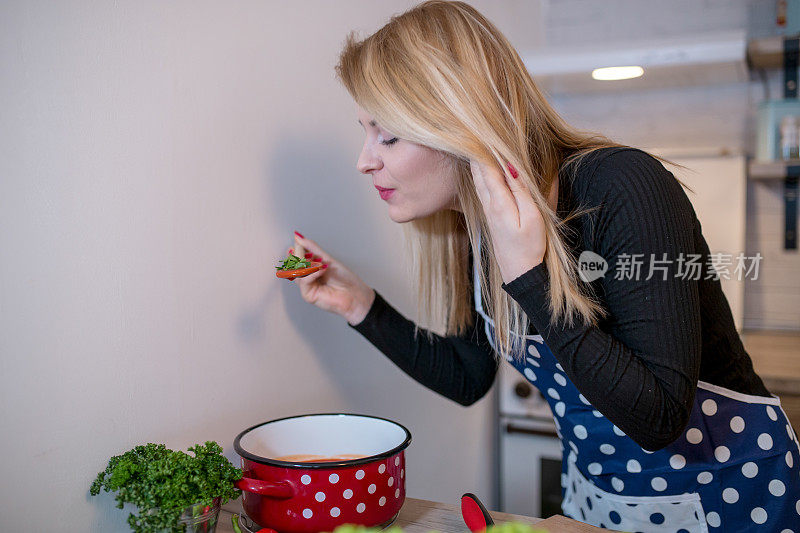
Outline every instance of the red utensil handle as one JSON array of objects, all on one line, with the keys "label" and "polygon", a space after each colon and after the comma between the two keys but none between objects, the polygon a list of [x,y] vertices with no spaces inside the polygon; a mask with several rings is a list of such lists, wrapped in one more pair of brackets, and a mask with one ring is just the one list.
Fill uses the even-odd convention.
[{"label": "red utensil handle", "polygon": [[488,526],[494,525],[493,519],[480,500],[473,493],[465,493],[461,499],[461,504],[462,516],[466,525],[472,533],[479,533],[485,531]]},{"label": "red utensil handle", "polygon": [[235,482],[235,485],[238,489],[267,497],[279,499],[286,499],[290,498],[294,495],[294,491],[291,485],[285,482],[274,482],[244,477]]}]

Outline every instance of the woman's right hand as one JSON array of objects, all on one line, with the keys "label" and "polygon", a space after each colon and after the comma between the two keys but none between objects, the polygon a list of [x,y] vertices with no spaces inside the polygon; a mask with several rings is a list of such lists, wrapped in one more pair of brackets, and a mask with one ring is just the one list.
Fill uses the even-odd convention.
[{"label": "woman's right hand", "polygon": [[322,262],[328,266],[310,275],[295,279],[294,283],[299,287],[303,300],[316,306],[323,310],[337,314],[343,317],[352,325],[360,323],[366,316],[375,298],[375,291],[363,282],[359,277],[337,260],[324,251],[315,241],[295,234],[295,239],[309,254],[313,254],[312,260]]}]

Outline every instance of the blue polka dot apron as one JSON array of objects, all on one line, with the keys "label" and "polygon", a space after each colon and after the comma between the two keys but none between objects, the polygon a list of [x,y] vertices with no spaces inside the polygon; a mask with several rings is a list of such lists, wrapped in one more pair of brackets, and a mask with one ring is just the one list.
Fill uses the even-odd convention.
[{"label": "blue polka dot apron", "polygon": [[[747,395],[700,381],[687,427],[681,437],[663,449],[653,452],[643,449],[593,407],[569,379],[540,335],[525,335],[525,361],[518,361],[506,354],[506,360],[545,396],[551,408],[562,447],[562,508],[565,515],[596,526],[632,532],[667,531],[673,532],[748,531],[800,532],[800,450],[796,436],[777,398]],[[476,264],[474,281],[476,309],[486,322],[486,334],[495,350],[494,323],[484,312]]]}]

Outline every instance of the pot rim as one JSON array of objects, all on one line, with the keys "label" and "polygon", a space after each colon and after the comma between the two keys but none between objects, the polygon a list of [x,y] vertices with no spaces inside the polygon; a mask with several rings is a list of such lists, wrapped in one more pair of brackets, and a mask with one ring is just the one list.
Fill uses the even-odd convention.
[{"label": "pot rim", "polygon": [[[287,468],[308,469],[328,469],[340,467],[350,467],[369,463],[392,456],[405,449],[410,445],[412,438],[408,429],[400,423],[386,418],[363,414],[353,413],[310,413],[312,414],[297,415],[280,418],[259,423],[244,430],[238,434],[234,440],[234,449],[241,457],[260,464]],[[341,416],[362,417],[386,421],[399,427],[405,432],[406,436],[401,444],[385,452],[358,459],[322,462],[289,462],[262,457],[244,450],[240,444],[240,440],[249,432],[264,425],[285,420],[309,417],[326,416]]]}]

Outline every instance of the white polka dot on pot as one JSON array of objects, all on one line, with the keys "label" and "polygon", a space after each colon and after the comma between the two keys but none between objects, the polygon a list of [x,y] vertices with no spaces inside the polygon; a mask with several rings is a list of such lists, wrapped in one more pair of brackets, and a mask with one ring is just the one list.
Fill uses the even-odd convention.
[{"label": "white polka dot on pot", "polygon": [[309,485],[311,482],[311,477],[308,475],[303,475],[301,478],[301,483],[305,485]]},{"label": "white polka dot on pot", "polygon": [[330,474],[329,478],[329,482],[333,484],[337,483],[339,481],[339,477],[338,474],[332,473],[334,474]]},{"label": "white polka dot on pot", "polygon": [[404,469],[401,469],[400,476],[402,480],[404,477]]},{"label": "white polka dot on pot", "polygon": [[395,498],[399,498],[400,493],[400,489],[398,489],[400,488],[396,489],[394,494],[395,496]]},{"label": "white polka dot on pot", "polygon": [[341,512],[339,508],[337,507],[333,507],[330,511],[330,515],[333,517],[337,517],[339,516]]},{"label": "white polka dot on pot", "polygon": [[326,495],[322,492],[317,492],[315,495],[315,499],[319,502],[323,502],[326,498]]},{"label": "white polka dot on pot", "polygon": [[379,465],[378,470],[379,473],[382,474],[384,473],[386,469],[386,465],[382,463],[382,464]]},{"label": "white polka dot on pot", "polygon": [[356,507],[356,509],[358,513],[362,513],[364,512],[366,507],[364,503],[359,503]]},{"label": "white polka dot on pot", "polygon": [[387,482],[389,487],[393,486],[394,482],[394,478],[392,477],[390,477]]},{"label": "white polka dot on pot", "polygon": [[360,480],[364,478],[365,476],[365,472],[362,470],[358,470],[355,475],[356,479]]},{"label": "white polka dot on pot", "polygon": [[307,519],[308,519],[312,518],[313,514],[312,510],[308,508],[305,508],[302,512],[303,517]]},{"label": "white polka dot on pot", "polygon": [[370,484],[368,488],[368,492],[371,494],[373,494],[375,493],[377,488],[375,484]]},{"label": "white polka dot on pot", "polygon": [[398,457],[396,457],[394,462],[395,466],[399,466],[400,460],[400,458]]},{"label": "white polka dot on pot", "polygon": [[343,497],[346,499],[351,499],[353,495],[353,491],[350,489],[346,489],[343,493]]}]

